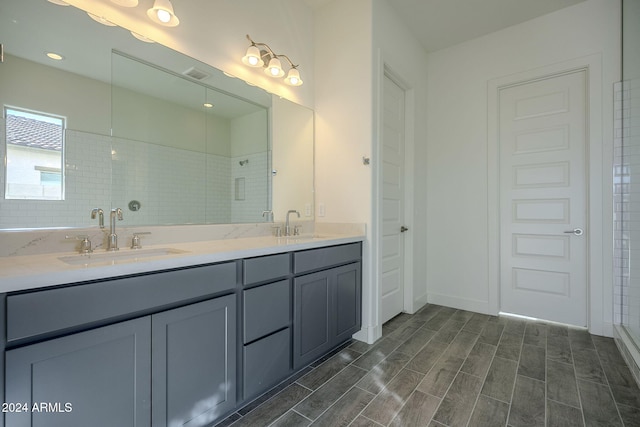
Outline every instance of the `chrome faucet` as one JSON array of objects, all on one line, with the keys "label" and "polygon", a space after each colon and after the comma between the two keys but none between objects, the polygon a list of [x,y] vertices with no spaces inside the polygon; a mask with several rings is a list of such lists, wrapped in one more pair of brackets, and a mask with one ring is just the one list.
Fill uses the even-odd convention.
[{"label": "chrome faucet", "polygon": [[290,217],[288,216],[292,213],[298,214],[297,215],[297,217],[300,218],[300,214],[298,211],[294,210],[289,210],[287,213],[286,217],[285,232],[285,236],[291,236],[290,221]]},{"label": "chrome faucet", "polygon": [[94,208],[91,212],[91,219],[95,219],[97,214],[99,217],[99,227],[104,230],[104,212],[102,209],[98,208]]},{"label": "chrome faucet", "polygon": [[107,251],[115,251],[119,250],[118,245],[117,236],[115,232],[116,224],[116,218],[121,221],[123,220],[123,216],[121,208],[115,208],[110,211],[110,233],[108,237],[108,244]]}]

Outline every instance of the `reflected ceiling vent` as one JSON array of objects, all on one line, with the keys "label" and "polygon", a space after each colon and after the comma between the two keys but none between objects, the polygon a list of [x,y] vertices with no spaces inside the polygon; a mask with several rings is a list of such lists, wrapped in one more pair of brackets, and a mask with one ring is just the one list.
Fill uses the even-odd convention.
[{"label": "reflected ceiling vent", "polygon": [[207,73],[201,70],[194,67],[191,67],[182,73],[182,74],[194,79],[199,80],[203,80],[211,76]]}]

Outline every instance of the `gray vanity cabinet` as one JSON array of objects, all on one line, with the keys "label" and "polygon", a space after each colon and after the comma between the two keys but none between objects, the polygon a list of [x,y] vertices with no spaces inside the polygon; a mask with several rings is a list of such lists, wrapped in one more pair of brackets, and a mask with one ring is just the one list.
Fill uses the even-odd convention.
[{"label": "gray vanity cabinet", "polygon": [[90,426],[94,427],[131,426],[139,427],[151,425],[151,320],[149,316],[30,345],[6,352],[6,402],[11,404],[27,405],[26,412],[6,412],[6,426],[17,427],[49,427]]},{"label": "gray vanity cabinet", "polygon": [[243,282],[245,286],[243,293],[243,398],[249,399],[259,395],[292,373],[291,353],[291,282],[289,278],[291,271],[291,253],[284,253],[243,260]]},{"label": "gray vanity cabinet", "polygon": [[236,404],[236,295],[230,295],[152,315],[152,361],[153,395],[152,416],[154,426],[169,426],[178,425],[201,426],[206,425],[219,416],[232,410]]},{"label": "gray vanity cabinet", "polygon": [[[349,338],[361,328],[361,247],[359,243],[340,246],[299,252],[294,254],[294,270],[299,273],[308,270],[320,270],[308,274],[300,275],[294,278],[294,326],[293,357],[294,369],[298,369],[312,362],[329,350]],[[326,268],[337,264],[344,264],[337,267]]]},{"label": "gray vanity cabinet", "polygon": [[0,420],[0,427],[25,427],[90,426],[94,427],[205,426],[232,412],[350,338],[361,326],[361,246],[360,242],[349,244],[268,255],[213,264],[195,266],[0,295],[0,343],[4,351],[4,403],[12,405]]}]

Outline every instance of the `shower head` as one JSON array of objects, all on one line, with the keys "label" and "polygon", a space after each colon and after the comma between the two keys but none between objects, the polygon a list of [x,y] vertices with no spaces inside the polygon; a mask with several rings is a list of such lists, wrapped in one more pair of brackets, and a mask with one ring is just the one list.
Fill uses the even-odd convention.
[{"label": "shower head", "polygon": [[239,165],[242,166],[247,165],[245,164],[249,163],[249,160],[248,159],[244,159],[246,160],[239,161]]}]

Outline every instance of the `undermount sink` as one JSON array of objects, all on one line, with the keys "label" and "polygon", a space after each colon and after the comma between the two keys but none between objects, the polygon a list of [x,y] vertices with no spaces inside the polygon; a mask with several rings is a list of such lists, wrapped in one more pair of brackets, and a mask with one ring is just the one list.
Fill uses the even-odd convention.
[{"label": "undermount sink", "polygon": [[180,250],[172,248],[155,248],[151,249],[123,250],[111,252],[94,253],[83,255],[77,255],[58,257],[59,260],[71,265],[115,264],[118,263],[135,262],[141,259],[186,253],[187,251]]}]

